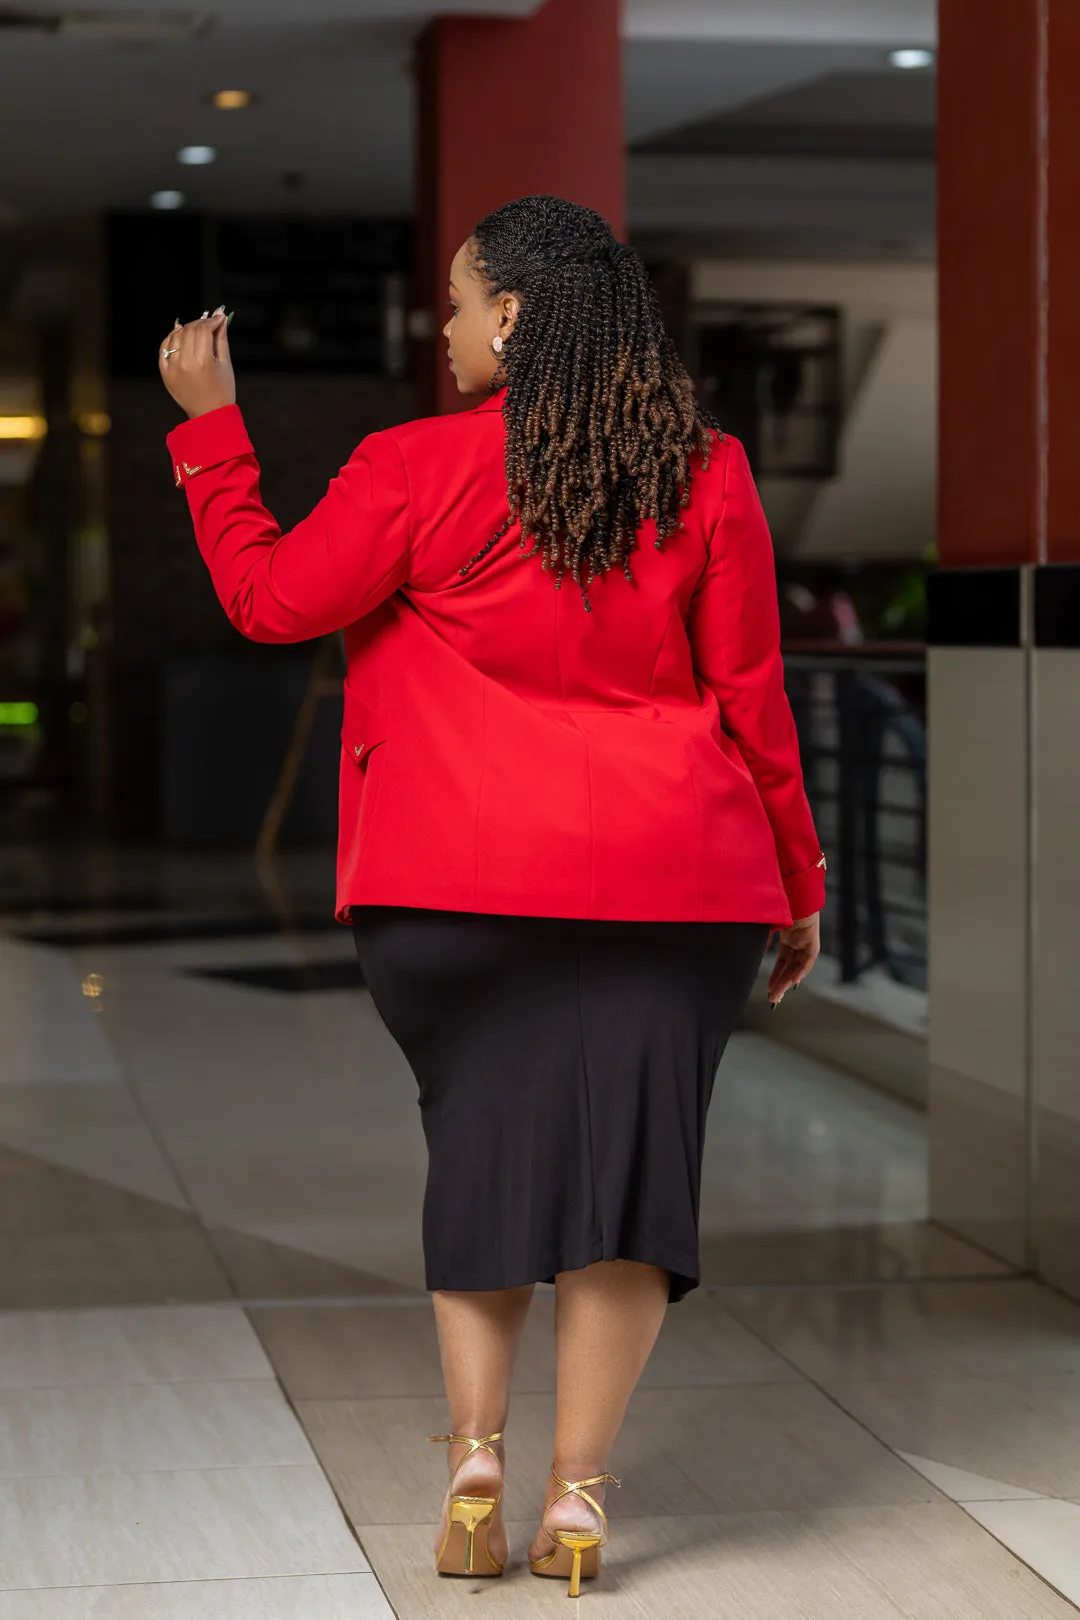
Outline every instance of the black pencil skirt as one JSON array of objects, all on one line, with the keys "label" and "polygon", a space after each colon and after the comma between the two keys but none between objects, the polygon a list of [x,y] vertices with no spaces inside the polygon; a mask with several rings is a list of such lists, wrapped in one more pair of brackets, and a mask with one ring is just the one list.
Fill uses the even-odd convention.
[{"label": "black pencil skirt", "polygon": [[623,1259],[655,1265],[670,1273],[672,1300],[680,1299],[699,1282],[698,1221],[703,1139],[716,1070],[760,968],[769,933],[765,924],[627,923],[542,919],[376,907],[354,910],[354,930],[361,967],[376,1006],[414,1072],[430,1159],[422,1225],[427,1283],[431,1290],[494,1290],[546,1280],[597,1261]]}]

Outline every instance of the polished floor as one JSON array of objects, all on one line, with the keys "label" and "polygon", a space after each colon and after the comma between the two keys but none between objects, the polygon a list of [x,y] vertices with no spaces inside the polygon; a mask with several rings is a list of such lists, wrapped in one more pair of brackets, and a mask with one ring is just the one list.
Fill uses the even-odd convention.
[{"label": "polished floor", "polygon": [[[508,1511],[515,1552],[503,1583],[437,1580],[429,1547],[446,1458],[422,1438],[445,1427],[431,1309],[422,1289],[418,1220],[424,1162],[412,1082],[357,980],[348,935],[325,924],[322,864],[293,863],[286,888],[263,895],[239,861],[41,856],[26,850],[0,864],[0,1125],[0,1620],[363,1620],[369,1616],[561,1613],[561,1588],[531,1579],[521,1563],[548,1465],[553,1391],[552,1295],[540,1292],[519,1365],[509,1437]],[[1080,1309],[927,1221],[925,1124],[918,1111],[752,1029],[737,1035],[716,1090],[703,1203],[704,1289],[672,1311],[618,1446],[613,1545],[601,1580],[582,1600],[626,1620],[713,1615],[752,1620],[1051,1620],[1080,1606]]]}]

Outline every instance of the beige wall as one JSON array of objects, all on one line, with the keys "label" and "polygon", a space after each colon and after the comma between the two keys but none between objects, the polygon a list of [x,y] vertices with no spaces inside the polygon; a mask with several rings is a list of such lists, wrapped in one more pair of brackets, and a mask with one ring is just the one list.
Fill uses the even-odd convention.
[{"label": "beige wall", "polygon": [[1065,1291],[1080,1297],[1080,997],[1077,968],[1080,915],[1080,753],[1075,744],[1080,709],[1080,651],[1039,650],[1034,657],[1033,727],[1035,843],[1034,906],[1035,922],[1031,979],[1032,1015],[1031,1087],[1036,1175],[1033,1236],[1040,1274]]},{"label": "beige wall", "polygon": [[1022,649],[932,648],[929,657],[929,846],[930,946],[929,1121],[932,1216],[1019,1268],[1029,1253],[1028,938],[1029,695],[1026,653]]},{"label": "beige wall", "polygon": [[936,269],[934,265],[734,260],[697,262],[690,281],[693,299],[799,300],[840,306],[844,317],[844,419],[839,477],[824,484],[765,479],[761,492],[779,547],[785,554],[814,560],[851,557],[889,559],[920,557],[935,540],[937,389]]},{"label": "beige wall", "polygon": [[1080,698],[1080,653],[1074,649],[941,648],[930,653],[930,1093],[931,1207],[933,1218],[1019,1267],[1029,1265],[1058,1288],[1080,1298],[1080,996],[1077,992],[1077,918],[1080,913],[1080,757],[1074,743]]}]

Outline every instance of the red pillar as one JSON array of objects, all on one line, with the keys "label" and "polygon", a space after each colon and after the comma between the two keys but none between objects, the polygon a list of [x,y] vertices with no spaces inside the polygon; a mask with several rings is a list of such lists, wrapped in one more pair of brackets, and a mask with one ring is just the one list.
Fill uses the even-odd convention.
[{"label": "red pillar", "polygon": [[1080,135],[1080,5],[1070,0],[945,0],[940,8],[939,76],[941,427],[939,551],[945,567],[1080,561]]},{"label": "red pillar", "polygon": [[[621,236],[625,231],[625,143],[622,94],[621,0],[550,0],[528,19],[440,18],[427,27],[418,42],[418,236],[417,289],[422,306],[435,313],[437,333],[443,324],[449,266],[455,253],[480,218],[504,202],[532,193],[557,194],[599,210]],[[425,343],[421,375],[421,409],[429,412],[458,408],[460,397],[446,366],[442,340]]]}]

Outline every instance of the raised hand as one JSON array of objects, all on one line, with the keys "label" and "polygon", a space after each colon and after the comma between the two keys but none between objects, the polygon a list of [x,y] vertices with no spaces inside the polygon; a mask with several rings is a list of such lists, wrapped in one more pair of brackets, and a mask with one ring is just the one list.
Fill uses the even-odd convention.
[{"label": "raised hand", "polygon": [[227,317],[223,306],[212,313],[207,312],[198,320],[183,325],[179,321],[159,346],[159,368],[163,382],[171,396],[191,419],[236,402],[236,382],[229,351]]}]

